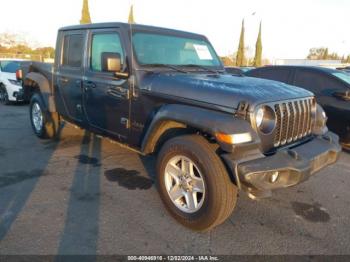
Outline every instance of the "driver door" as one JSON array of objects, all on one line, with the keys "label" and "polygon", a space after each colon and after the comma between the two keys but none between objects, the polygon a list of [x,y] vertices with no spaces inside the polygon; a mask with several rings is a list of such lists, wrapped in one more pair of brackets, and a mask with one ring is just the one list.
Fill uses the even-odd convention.
[{"label": "driver door", "polygon": [[103,72],[103,53],[119,53],[121,58],[122,68],[125,67],[125,50],[119,30],[108,29],[110,30],[92,30],[89,35],[89,50],[90,54],[89,58],[88,65],[83,83],[83,100],[86,117],[90,126],[118,139],[121,143],[128,138],[130,113],[129,110],[130,102],[129,95],[129,84],[127,79],[118,79],[113,72]]}]

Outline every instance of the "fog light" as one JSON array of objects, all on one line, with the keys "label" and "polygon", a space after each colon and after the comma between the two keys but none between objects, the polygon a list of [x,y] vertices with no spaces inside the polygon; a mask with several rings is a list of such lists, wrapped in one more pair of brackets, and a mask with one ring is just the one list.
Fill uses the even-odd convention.
[{"label": "fog light", "polygon": [[275,183],[278,179],[279,175],[279,173],[277,170],[275,173],[274,171],[270,177],[270,181],[271,183]]}]

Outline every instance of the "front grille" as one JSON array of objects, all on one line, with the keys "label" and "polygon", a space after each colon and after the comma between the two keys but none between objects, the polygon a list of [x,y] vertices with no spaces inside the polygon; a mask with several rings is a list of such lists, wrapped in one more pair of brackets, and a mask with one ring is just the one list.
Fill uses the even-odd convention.
[{"label": "front grille", "polygon": [[312,118],[313,108],[315,103],[314,98],[308,98],[301,100],[284,102],[274,105],[274,109],[276,114],[276,127],[274,141],[274,146],[276,147],[291,143],[307,136],[311,134],[312,130]]}]

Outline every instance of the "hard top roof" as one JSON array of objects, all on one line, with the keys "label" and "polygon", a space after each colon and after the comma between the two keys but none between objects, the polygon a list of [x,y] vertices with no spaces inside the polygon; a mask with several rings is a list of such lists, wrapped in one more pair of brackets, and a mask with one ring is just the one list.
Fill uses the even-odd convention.
[{"label": "hard top roof", "polygon": [[82,30],[96,29],[113,28],[123,28],[127,30],[145,31],[154,32],[170,33],[181,34],[189,36],[193,36],[202,38],[206,36],[198,34],[184,31],[166,28],[152,26],[137,24],[132,24],[117,22],[110,22],[108,23],[96,23],[80,25],[75,25],[63,27],[58,30],[61,31]]},{"label": "hard top roof", "polygon": [[325,72],[328,73],[332,73],[339,72],[339,70],[328,68],[318,66],[314,66],[298,65],[273,65],[269,66],[268,66],[257,68],[254,70],[258,69],[271,68],[283,68],[296,69],[294,68],[307,69],[312,70]]}]

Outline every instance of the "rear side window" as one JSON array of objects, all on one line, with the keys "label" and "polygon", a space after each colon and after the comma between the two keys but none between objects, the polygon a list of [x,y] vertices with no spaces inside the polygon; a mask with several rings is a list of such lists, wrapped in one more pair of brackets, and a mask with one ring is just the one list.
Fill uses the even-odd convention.
[{"label": "rear side window", "polygon": [[281,69],[277,68],[275,69],[270,68],[268,69],[253,70],[247,73],[250,76],[262,78],[272,80],[288,83],[291,71],[287,69]]},{"label": "rear side window", "polygon": [[316,94],[323,90],[328,90],[331,92],[332,89],[335,89],[344,88],[344,86],[341,82],[334,79],[329,75],[330,76],[317,72],[315,72],[307,70],[298,70],[297,74],[296,75],[294,85],[307,89],[315,93]]},{"label": "rear side window", "polygon": [[63,52],[62,63],[63,66],[67,66],[76,68],[80,68],[82,65],[83,48],[84,44],[84,36],[81,34],[76,34],[72,35],[66,35],[64,38]]},{"label": "rear side window", "polygon": [[121,56],[121,62],[123,65],[124,61],[124,54],[120,38],[118,34],[116,33],[107,33],[103,34],[97,34],[93,35],[92,41],[91,62],[91,70],[101,72],[102,70],[102,63],[101,59],[102,57],[102,53],[106,52],[111,53],[119,53]]}]

